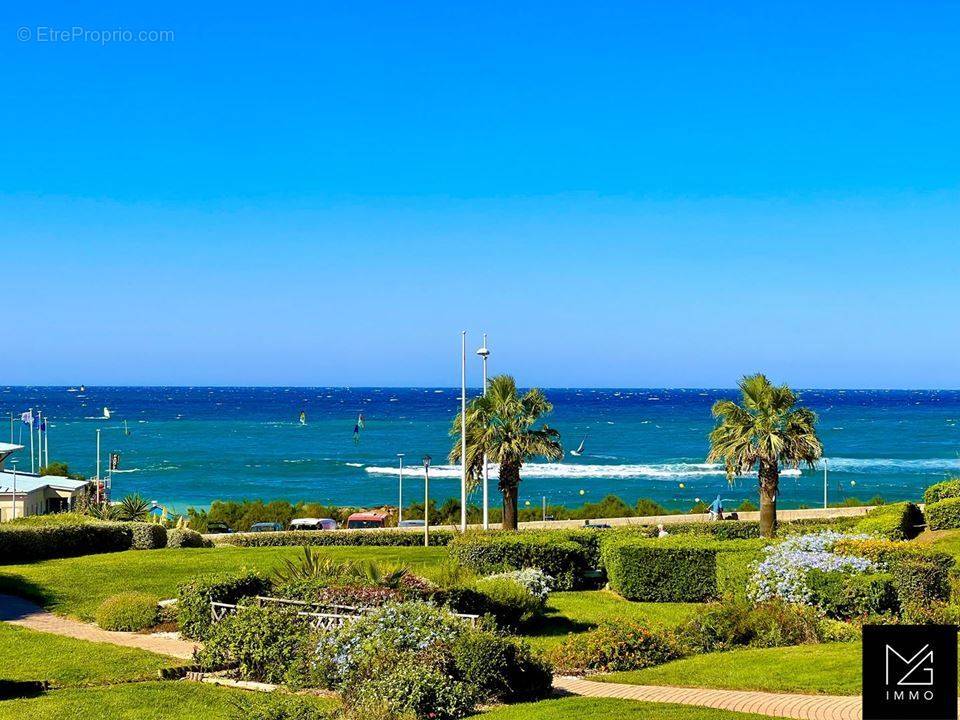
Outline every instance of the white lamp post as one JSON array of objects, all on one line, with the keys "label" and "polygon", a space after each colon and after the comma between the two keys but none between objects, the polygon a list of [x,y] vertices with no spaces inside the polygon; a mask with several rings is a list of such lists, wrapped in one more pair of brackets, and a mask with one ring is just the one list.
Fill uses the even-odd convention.
[{"label": "white lamp post", "polygon": [[404,453],[397,453],[399,460],[399,482],[398,505],[398,526],[402,519],[402,492],[403,470],[403,463]]},{"label": "white lamp post", "polygon": [[461,531],[465,532],[467,528],[467,467],[466,462],[467,458],[466,419],[466,330],[461,332],[461,353],[462,357],[461,378],[462,382],[461,389],[461,524]]},{"label": "white lamp post", "polygon": [[824,509],[828,509],[828,459],[824,457],[824,484],[823,505]]},{"label": "white lamp post", "polygon": [[424,495],[424,546],[429,547],[429,470],[431,459],[431,455],[424,455],[422,461],[423,462],[425,486]]},{"label": "white lamp post", "polygon": [[13,492],[12,497],[12,519],[16,519],[16,508],[17,486],[17,467],[16,469],[17,460],[11,460],[12,471],[12,488]]},{"label": "white lamp post", "polygon": [[[484,530],[489,530],[489,507],[488,484],[488,465],[486,452],[484,453],[483,462],[482,514],[482,526]],[[487,390],[487,362],[490,352],[487,348],[487,335],[483,333],[483,346],[475,352],[482,358],[483,376],[483,395],[486,396]]]}]

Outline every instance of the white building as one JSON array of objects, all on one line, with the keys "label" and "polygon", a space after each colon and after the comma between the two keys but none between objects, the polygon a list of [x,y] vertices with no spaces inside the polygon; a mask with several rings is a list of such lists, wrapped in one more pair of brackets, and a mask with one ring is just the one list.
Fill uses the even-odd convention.
[{"label": "white building", "polygon": [[11,454],[22,449],[24,446],[0,443],[0,521],[4,521],[17,517],[66,511],[72,509],[76,498],[88,483],[66,477],[51,475],[42,476],[17,470],[16,475],[11,469],[4,467],[4,463]]}]

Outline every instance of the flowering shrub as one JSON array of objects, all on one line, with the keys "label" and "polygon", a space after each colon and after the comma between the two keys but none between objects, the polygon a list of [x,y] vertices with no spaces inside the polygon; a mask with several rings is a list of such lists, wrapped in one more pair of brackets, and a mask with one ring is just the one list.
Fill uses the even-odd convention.
[{"label": "flowering shrub", "polygon": [[817,570],[823,572],[841,572],[849,574],[876,572],[884,569],[867,558],[854,555],[839,555],[834,552],[834,547],[839,541],[847,539],[866,539],[867,536],[847,535],[831,531],[821,533],[791,537],[779,544],[764,549],[765,554],[751,580],[748,595],[751,600],[760,602],[778,599],[791,603],[813,604],[809,579],[810,571]]},{"label": "flowering shrub", "polygon": [[537,568],[526,568],[524,569],[501,573],[489,576],[487,579],[503,578],[511,580],[517,583],[525,588],[542,603],[545,603],[548,596],[554,585],[554,579],[549,575]]},{"label": "flowering shrub", "polygon": [[626,621],[605,621],[594,630],[584,633],[571,635],[551,652],[550,658],[558,671],[574,673],[624,671],[639,669],[664,663],[680,657],[681,653],[678,644],[672,636],[637,623]]},{"label": "flowering shrub", "polygon": [[738,647],[775,647],[818,642],[818,617],[814,609],[780,602],[770,602],[755,604],[736,602],[708,605],[678,630],[678,637],[686,650],[701,653],[729,650]]}]

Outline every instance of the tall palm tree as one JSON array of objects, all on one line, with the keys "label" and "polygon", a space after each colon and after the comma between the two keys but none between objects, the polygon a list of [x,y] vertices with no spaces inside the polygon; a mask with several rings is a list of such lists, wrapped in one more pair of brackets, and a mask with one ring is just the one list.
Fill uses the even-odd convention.
[{"label": "tall palm tree", "polygon": [[760,529],[763,537],[772,537],[776,527],[776,500],[778,492],[781,465],[796,467],[803,463],[811,467],[822,457],[823,446],[815,431],[816,413],[804,407],[795,407],[797,398],[787,385],[775,387],[762,373],[741,378],[739,385],[742,395],[741,405],[729,400],[718,400],[711,410],[718,423],[709,436],[711,446],[707,462],[724,462],[729,479],[757,468],[760,496]]},{"label": "tall palm tree", "polygon": [[[486,453],[489,462],[499,464],[499,488],[503,496],[503,528],[516,530],[517,526],[518,490],[523,463],[538,456],[548,460],[560,460],[564,456],[559,433],[545,424],[535,427],[542,418],[552,411],[552,406],[539,389],[531,389],[521,396],[517,392],[515,379],[507,375],[499,375],[491,379],[485,396],[477,397],[469,403],[466,413],[467,457],[468,484],[474,487],[482,480],[483,457]],[[449,456],[450,463],[459,463],[461,454],[461,419],[458,413],[450,433],[456,440]]]}]

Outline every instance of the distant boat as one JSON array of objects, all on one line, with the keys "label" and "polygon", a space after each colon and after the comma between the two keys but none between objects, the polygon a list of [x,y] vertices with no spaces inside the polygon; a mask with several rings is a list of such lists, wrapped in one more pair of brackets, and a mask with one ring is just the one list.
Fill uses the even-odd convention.
[{"label": "distant boat", "polygon": [[127,421],[125,419],[124,422],[124,434],[128,437],[131,433],[128,427]]},{"label": "distant boat", "polygon": [[302,425],[306,425],[307,420],[306,419],[306,415],[305,411],[301,411],[300,415],[299,416],[299,424]]},{"label": "distant boat", "polygon": [[74,387],[71,387],[67,389],[67,392],[71,393],[75,393],[78,392],[78,389]]},{"label": "distant boat", "polygon": [[81,385],[79,389],[80,392],[85,392],[85,386],[83,385]]},{"label": "distant boat", "polygon": [[102,419],[110,419],[111,417],[111,413],[108,407],[105,406],[103,409]]},{"label": "distant boat", "polygon": [[587,440],[588,432],[583,438],[577,449],[571,451],[571,455],[578,457],[582,455],[584,451],[586,438]]}]

